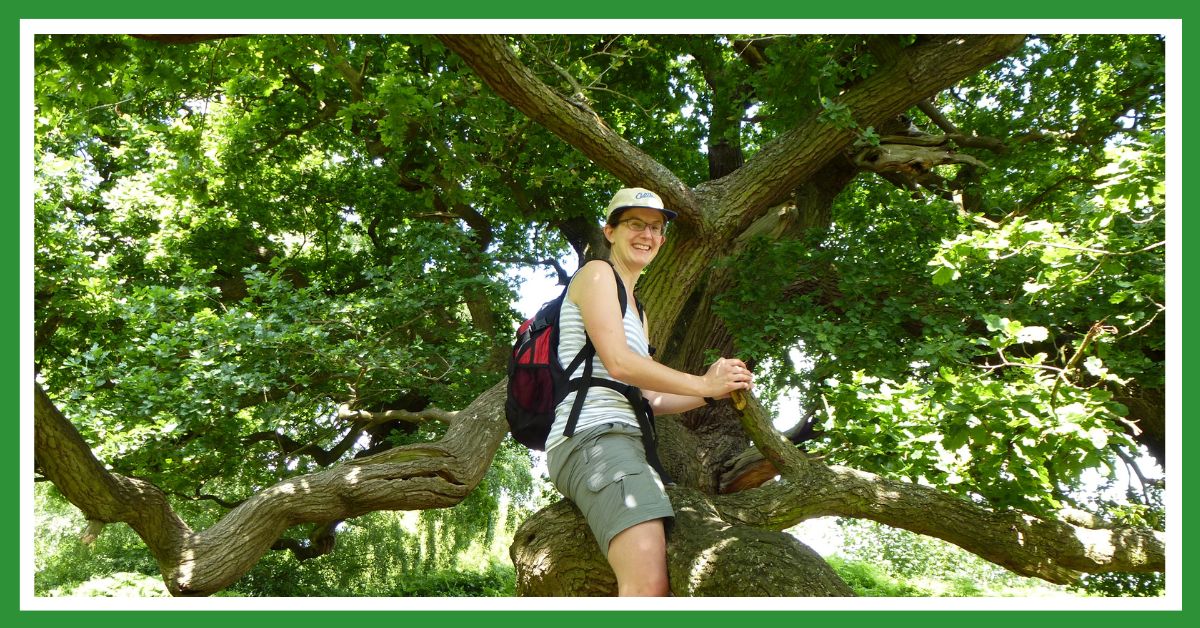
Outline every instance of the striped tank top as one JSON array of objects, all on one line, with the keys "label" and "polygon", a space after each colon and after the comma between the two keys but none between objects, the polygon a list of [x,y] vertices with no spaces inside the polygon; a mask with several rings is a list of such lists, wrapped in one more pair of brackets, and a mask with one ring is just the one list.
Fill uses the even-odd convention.
[{"label": "striped tank top", "polygon": [[[638,429],[637,418],[631,405],[625,397],[611,388],[597,386],[589,388],[575,429],[576,433],[603,423],[623,423]],[[565,370],[584,345],[585,331],[580,309],[570,298],[564,298],[560,312],[559,361]],[[639,355],[649,356],[649,344],[635,304],[632,300],[628,303],[623,321],[625,335],[628,347]],[[562,435],[577,393],[571,392],[555,407],[555,419],[547,439],[547,451],[568,440]],[[610,375],[598,355],[593,358],[592,376],[617,381]],[[571,379],[582,374],[585,365],[581,364],[574,373],[568,374]]]}]

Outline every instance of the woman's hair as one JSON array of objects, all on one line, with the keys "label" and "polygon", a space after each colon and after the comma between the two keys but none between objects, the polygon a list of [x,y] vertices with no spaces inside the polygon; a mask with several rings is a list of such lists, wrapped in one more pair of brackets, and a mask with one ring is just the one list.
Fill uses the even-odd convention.
[{"label": "woman's hair", "polygon": [[609,216],[607,221],[605,224],[608,226],[617,227],[619,223],[620,218],[627,212],[629,208],[621,211],[615,212]]}]

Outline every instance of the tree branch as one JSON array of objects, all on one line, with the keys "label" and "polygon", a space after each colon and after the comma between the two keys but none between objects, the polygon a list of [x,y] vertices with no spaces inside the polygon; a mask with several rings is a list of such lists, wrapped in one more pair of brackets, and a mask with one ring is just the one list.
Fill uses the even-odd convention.
[{"label": "tree branch", "polygon": [[[838,97],[836,102],[847,107],[860,127],[879,127],[882,122],[903,112],[916,103],[952,85],[961,79],[1008,55],[1024,42],[1024,35],[948,35],[937,37],[902,50],[895,61]],[[784,199],[800,184],[829,162],[840,157],[843,150],[852,144],[856,136],[853,130],[836,128],[820,120],[815,111],[805,122],[768,143],[739,169],[724,179],[699,186],[716,188],[727,214],[721,220],[726,224],[720,228],[722,233],[739,233],[764,212]]]},{"label": "tree branch", "polygon": [[873,146],[862,149],[854,156],[854,163],[861,168],[882,174],[887,173],[899,175],[908,179],[916,179],[931,173],[936,166],[947,164],[967,164],[986,169],[986,164],[969,155],[958,153],[948,147],[942,146],[921,146],[897,143],[886,143],[882,141],[879,146]]},{"label": "tree branch", "polygon": [[350,88],[353,102],[359,102],[363,101],[363,94],[362,87],[363,75],[352,67],[342,54],[334,36],[326,33],[323,37],[329,56],[334,61],[333,65],[346,80]]},{"label": "tree branch", "polygon": [[679,219],[682,223],[700,224],[698,200],[690,188],[671,171],[618,135],[593,111],[581,103],[570,100],[553,91],[522,64],[502,37],[497,35],[438,35],[439,40],[456,53],[504,100],[574,147],[602,168],[610,172],[627,185],[651,188],[658,192],[666,204],[680,214]]},{"label": "tree branch", "polygon": [[508,429],[501,412],[506,385],[503,380],[460,412],[464,420],[455,421],[440,441],[403,446],[320,471],[284,480],[244,501],[206,531],[194,532],[172,509],[161,490],[148,483],[108,472],[92,453],[73,425],[60,413],[39,385],[35,385],[34,449],[36,465],[90,521],[128,523],[145,542],[157,561],[172,595],[209,595],[226,587],[246,573],[289,527],[307,522],[323,525],[379,510],[410,510],[449,507],[461,501],[480,482]]},{"label": "tree branch", "polygon": [[753,396],[746,396],[741,423],[765,457],[778,469],[783,481],[759,488],[714,498],[714,503],[725,518],[739,523],[784,529],[811,517],[835,515],[865,518],[946,540],[1017,573],[1061,584],[1076,581],[1080,572],[1122,571],[1143,572],[1165,569],[1165,548],[1162,534],[1145,528],[1115,527],[1101,530],[1074,526],[1066,522],[1040,519],[1014,511],[997,512],[929,487],[886,479],[872,474],[837,466],[826,466],[807,457],[774,428],[770,417]]},{"label": "tree branch", "polygon": [[364,410],[353,410],[344,404],[338,407],[338,418],[343,420],[362,421],[366,423],[363,429],[368,429],[372,426],[385,422],[396,420],[411,423],[419,423],[431,420],[447,424],[451,424],[459,413],[458,411],[448,411],[433,407],[426,408],[417,412],[405,410],[389,410],[381,412],[371,412]]},{"label": "tree branch", "polygon": [[138,39],[164,44],[191,44],[223,39],[241,37],[246,35],[238,34],[131,34],[128,36]]},{"label": "tree branch", "polygon": [[1163,533],[1145,528],[1117,527],[1102,530],[1079,527],[1060,521],[1042,519],[1014,511],[996,511],[925,486],[891,480],[846,467],[822,465],[808,460],[804,477],[768,484],[756,489],[716,497],[713,501],[724,518],[741,523],[784,529],[812,517],[833,516],[865,518],[950,542],[1018,574],[1062,584],[1075,582],[1081,572],[1152,572],[1165,570],[1165,538]]},{"label": "tree branch", "polygon": [[934,124],[946,134],[960,134],[957,128],[951,121],[945,117],[944,113],[939,109],[927,98],[920,101],[917,104],[918,109],[927,115]]},{"label": "tree branch", "polygon": [[304,561],[331,553],[336,545],[336,527],[342,522],[338,520],[319,525],[315,525],[306,542],[290,538],[284,538],[277,541],[272,545],[271,550],[290,550],[298,561]]},{"label": "tree branch", "polygon": [[356,425],[333,447],[328,451],[313,443],[303,443],[277,431],[263,431],[250,434],[243,438],[243,445],[248,446],[261,442],[268,442],[275,443],[283,454],[294,456],[309,455],[319,466],[326,467],[334,463],[357,442],[365,427]]},{"label": "tree branch", "polygon": [[558,285],[566,286],[570,279],[570,275],[555,258],[538,259],[531,257],[497,257],[496,261],[505,263],[518,264],[530,266],[547,266],[554,270],[557,278]]}]

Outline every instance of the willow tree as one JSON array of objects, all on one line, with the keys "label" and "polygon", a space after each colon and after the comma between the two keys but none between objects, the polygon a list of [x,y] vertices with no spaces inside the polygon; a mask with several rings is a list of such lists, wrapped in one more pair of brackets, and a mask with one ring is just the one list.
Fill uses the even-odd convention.
[{"label": "willow tree", "polygon": [[[1143,448],[1164,464],[1164,39],[1152,36],[952,35],[52,36],[36,40],[36,477],[50,481],[87,516],[91,535],[108,523],[125,522],[145,540],[173,594],[206,596],[228,586],[273,548],[309,557],[333,550],[339,522],[373,511],[447,508],[516,487],[529,458],[505,437],[503,368],[513,322],[511,269],[543,266],[555,272],[606,252],[598,221],[607,196],[620,184],[654,188],[680,216],[640,283],[661,362],[695,372],[716,355],[739,355],[758,367],[762,384],[744,411],[722,406],[659,419],[662,454],[679,518],[667,552],[675,595],[849,595],[823,559],[784,530],[814,516],[865,518],[947,540],[1017,573],[1066,584],[1088,573],[1163,571],[1161,483],[1145,479],[1125,503],[1107,503],[1081,491],[1085,472],[1132,465]],[[616,584],[575,508],[562,501],[527,518],[512,547],[520,594],[611,594]],[[784,387],[799,390],[800,423],[782,435],[773,425],[774,399]],[[181,514],[183,504],[219,511],[217,524],[195,530]],[[510,473],[484,480],[497,459]]]}]

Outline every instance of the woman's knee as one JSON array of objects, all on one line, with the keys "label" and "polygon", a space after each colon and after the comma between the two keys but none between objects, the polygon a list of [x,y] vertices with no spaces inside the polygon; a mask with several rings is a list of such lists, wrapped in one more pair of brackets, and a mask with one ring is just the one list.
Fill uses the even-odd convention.
[{"label": "woman's knee", "polygon": [[665,573],[660,574],[646,574],[650,577],[639,577],[630,581],[618,582],[618,595],[624,597],[662,597],[670,594],[669,583]]},{"label": "woman's knee", "polygon": [[622,578],[617,578],[617,594],[621,597],[664,597],[671,593],[671,583],[667,578],[665,555],[660,569],[656,566],[650,566],[646,569],[635,572],[626,572]]},{"label": "woman's knee", "polygon": [[608,557],[618,581],[618,591],[620,596],[664,596],[669,593],[664,532],[661,519],[642,523],[628,529],[617,535],[610,544]]}]

